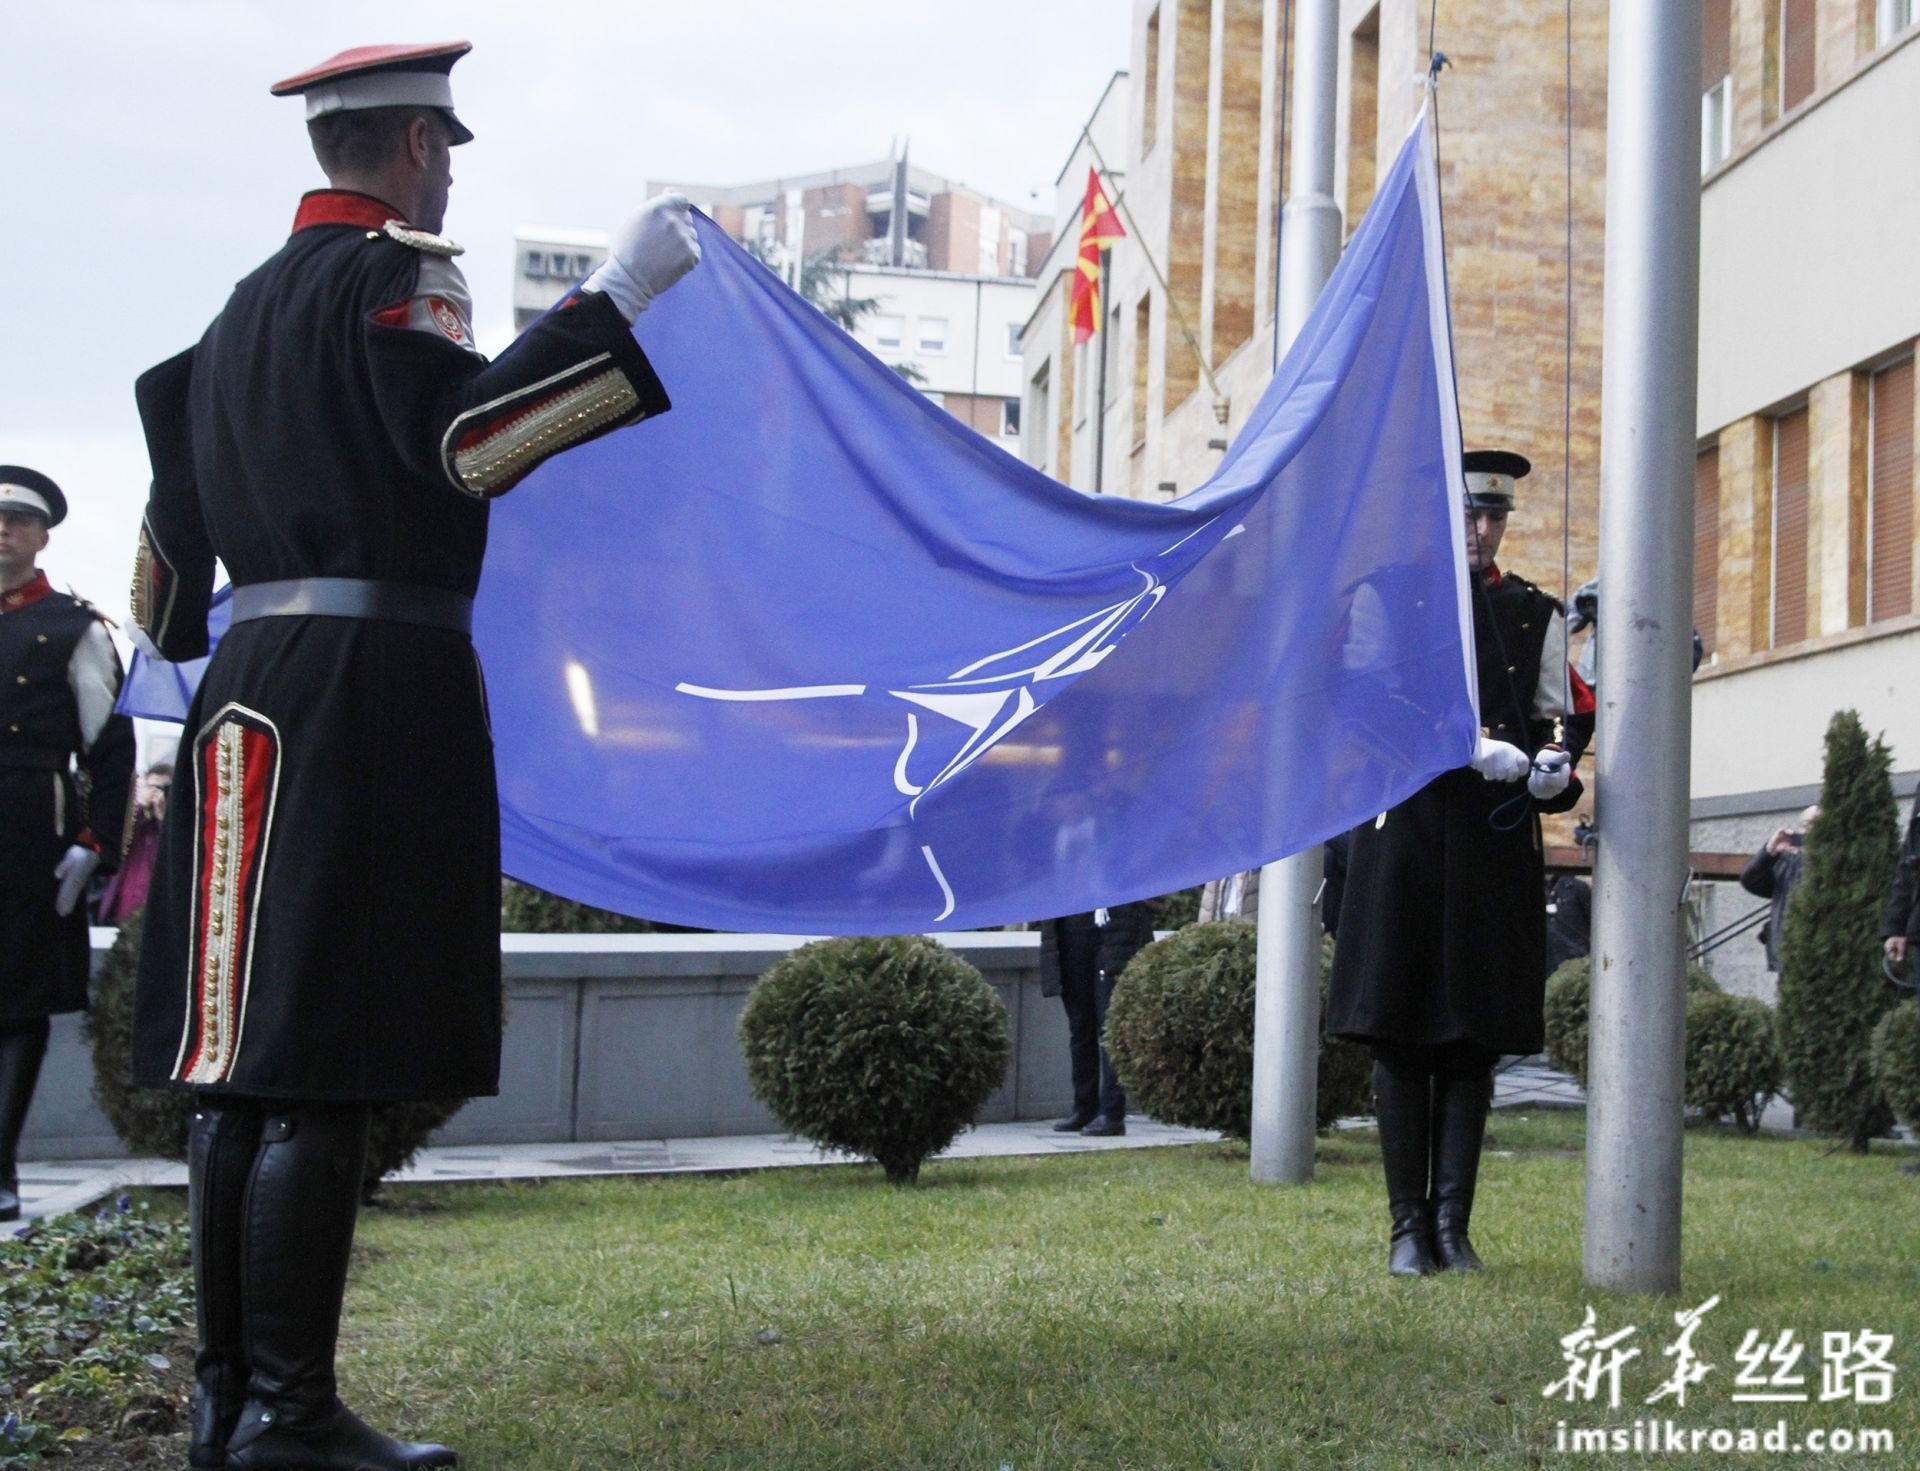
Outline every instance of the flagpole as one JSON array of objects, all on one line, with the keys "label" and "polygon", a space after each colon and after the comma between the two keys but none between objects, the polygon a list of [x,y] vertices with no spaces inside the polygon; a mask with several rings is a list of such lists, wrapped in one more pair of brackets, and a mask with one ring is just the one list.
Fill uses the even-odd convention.
[{"label": "flagpole", "polygon": [[[1113,189],[1110,194],[1111,203],[1125,216],[1132,238],[1140,250],[1154,279],[1160,288],[1169,312],[1188,346],[1213,397],[1213,408],[1217,421],[1223,425],[1227,422],[1230,400],[1221,390],[1201,349],[1199,343],[1157,262],[1137,222],[1126,203],[1123,189]],[[1099,174],[1108,182],[1113,176],[1087,125],[1083,123],[1082,136],[1093,156]]]},{"label": "flagpole", "polygon": [[1613,0],[1609,25],[1600,541],[1610,632],[1600,649],[1602,702],[1595,750],[1606,791],[1595,864],[1584,1272],[1589,1285],[1634,1293],[1674,1293],[1680,1289],[1684,1079],[1683,895],[1688,871],[1693,476],[1698,335],[1700,6],[1657,0]]},{"label": "flagpole", "polygon": [[[1320,927],[1317,900],[1322,873],[1322,850],[1318,846],[1262,868],[1258,901],[1250,1176],[1261,1183],[1307,1183],[1313,1178],[1320,1013]],[[1341,215],[1333,196],[1338,47],[1338,0],[1303,0],[1297,10],[1292,85],[1295,112],[1289,178],[1291,189],[1282,214],[1287,249],[1281,256],[1276,334],[1280,353],[1299,335],[1340,255]],[[1272,547],[1274,575],[1278,575],[1281,548]]]},{"label": "flagpole", "polygon": [[1103,249],[1100,255],[1100,290],[1095,294],[1096,317],[1094,344],[1098,359],[1096,398],[1094,409],[1095,425],[1093,494],[1103,494],[1105,424],[1108,381],[1107,351],[1108,305],[1105,289],[1109,282],[1111,251]]}]

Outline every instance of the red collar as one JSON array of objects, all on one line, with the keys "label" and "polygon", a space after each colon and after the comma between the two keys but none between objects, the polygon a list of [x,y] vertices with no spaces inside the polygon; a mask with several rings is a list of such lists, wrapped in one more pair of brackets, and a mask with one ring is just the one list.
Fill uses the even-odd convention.
[{"label": "red collar", "polygon": [[325,189],[307,192],[302,198],[293,225],[294,234],[315,226],[344,225],[379,231],[390,219],[405,222],[401,212],[376,197],[353,191]]},{"label": "red collar", "polygon": [[31,605],[50,595],[53,591],[44,571],[36,571],[35,577],[27,583],[0,596],[0,612],[11,612]]},{"label": "red collar", "polygon": [[1485,584],[1490,588],[1498,588],[1503,582],[1503,575],[1497,564],[1490,564],[1482,574]]}]

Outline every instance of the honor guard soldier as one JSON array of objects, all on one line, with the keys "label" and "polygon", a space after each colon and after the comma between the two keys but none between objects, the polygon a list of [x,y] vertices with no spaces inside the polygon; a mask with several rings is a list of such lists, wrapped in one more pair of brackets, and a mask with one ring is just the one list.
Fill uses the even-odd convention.
[{"label": "honor guard soldier", "polygon": [[492,362],[477,352],[458,247],[442,236],[452,149],[473,137],[454,111],[449,72],[468,43],[350,50],[271,88],[305,100],[308,132],[329,185],[300,199],[287,243],[239,284],[197,346],[145,373],[135,388],[154,472],[132,589],[137,624],[167,660],[203,655],[215,557],[233,581],[232,619],[189,710],[148,907],[135,1002],[135,1080],[193,1093],[189,1193],[200,1329],[190,1453],[193,1467],[386,1469],[457,1464],[446,1447],[400,1443],[367,1427],[337,1399],[334,1352],[372,1102],[494,1094],[500,1035],[498,807],[484,687],[468,626],[487,536],[488,504],[555,452],[666,412],[669,399],[629,329],[635,316],[698,262],[698,242],[685,198],[660,195],[615,230],[607,263]]},{"label": "honor guard soldier", "polygon": [[1500,1054],[1531,1054],[1543,1045],[1545,925],[1542,901],[1544,873],[1538,813],[1570,810],[1583,790],[1572,768],[1591,729],[1593,697],[1568,666],[1566,625],[1559,603],[1535,585],[1501,569],[1494,560],[1514,501],[1514,485],[1531,467],[1520,454],[1482,450],[1462,457],[1467,489],[1465,533],[1483,735],[1470,766],[1445,772],[1409,799],[1351,833],[1343,916],[1334,957],[1327,1022],[1329,1033],[1368,1043],[1373,1051],[1377,1114],[1392,1222],[1388,1268],[1395,1276],[1481,1268],[1467,1233],[1496,1061]]},{"label": "honor guard soldier", "polygon": [[17,1219],[20,1213],[17,1150],[50,1036],[50,1016],[85,1009],[90,960],[85,888],[96,869],[116,861],[131,790],[134,745],[131,721],[113,712],[121,681],[121,667],[105,624],[89,603],[54,591],[36,560],[68,509],[62,491],[49,477],[25,467],[0,464],[0,830],[6,834],[0,845],[0,1223]]}]

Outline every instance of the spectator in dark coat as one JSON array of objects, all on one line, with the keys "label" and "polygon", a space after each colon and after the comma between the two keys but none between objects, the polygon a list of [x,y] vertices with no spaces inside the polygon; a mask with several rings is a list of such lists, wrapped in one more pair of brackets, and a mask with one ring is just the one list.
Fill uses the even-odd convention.
[{"label": "spectator in dark coat", "polygon": [[1920,795],[1917,795],[1899,856],[1882,928],[1883,943],[1887,960],[1896,968],[1908,964],[1920,946]]},{"label": "spectator in dark coat", "polygon": [[1147,900],[1050,920],[1042,923],[1039,969],[1043,994],[1060,996],[1067,1014],[1073,1098],[1072,1112],[1053,1126],[1056,1131],[1101,1136],[1125,1134],[1126,1098],[1101,1037],[1110,1000],[1121,971],[1137,952],[1152,940],[1153,919],[1161,907],[1159,900]]},{"label": "spectator in dark coat", "polygon": [[1548,976],[1569,960],[1590,954],[1592,897],[1591,884],[1572,874],[1560,874],[1548,883],[1546,898],[1546,963]]},{"label": "spectator in dark coat", "polygon": [[1805,835],[1820,811],[1817,805],[1806,808],[1796,826],[1779,828],[1756,853],[1740,877],[1740,885],[1754,896],[1771,899],[1771,913],[1759,936],[1766,948],[1768,970],[1777,974],[1788,909],[1801,877]]}]

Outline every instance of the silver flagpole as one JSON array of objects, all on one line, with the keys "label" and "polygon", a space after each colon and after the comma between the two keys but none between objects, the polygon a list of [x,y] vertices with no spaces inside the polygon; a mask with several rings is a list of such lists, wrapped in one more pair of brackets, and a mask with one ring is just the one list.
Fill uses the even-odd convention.
[{"label": "silver flagpole", "polygon": [[[1259,889],[1251,1137],[1251,1177],[1261,1183],[1305,1183],[1313,1177],[1320,999],[1319,986],[1320,923],[1315,899],[1321,879],[1321,849],[1317,847],[1262,868]],[[1342,216],[1334,198],[1338,25],[1338,0],[1302,0],[1295,8],[1290,192],[1284,207],[1276,329],[1282,352],[1299,333],[1339,258]]]},{"label": "silver flagpole", "polygon": [[1599,652],[1597,760],[1601,788],[1595,882],[1584,1267],[1590,1285],[1632,1293],[1673,1293],[1680,1287],[1684,1020],[1682,899],[1687,873],[1692,568],[1698,312],[1700,0],[1614,0],[1610,14],[1600,548],[1608,630]]}]

